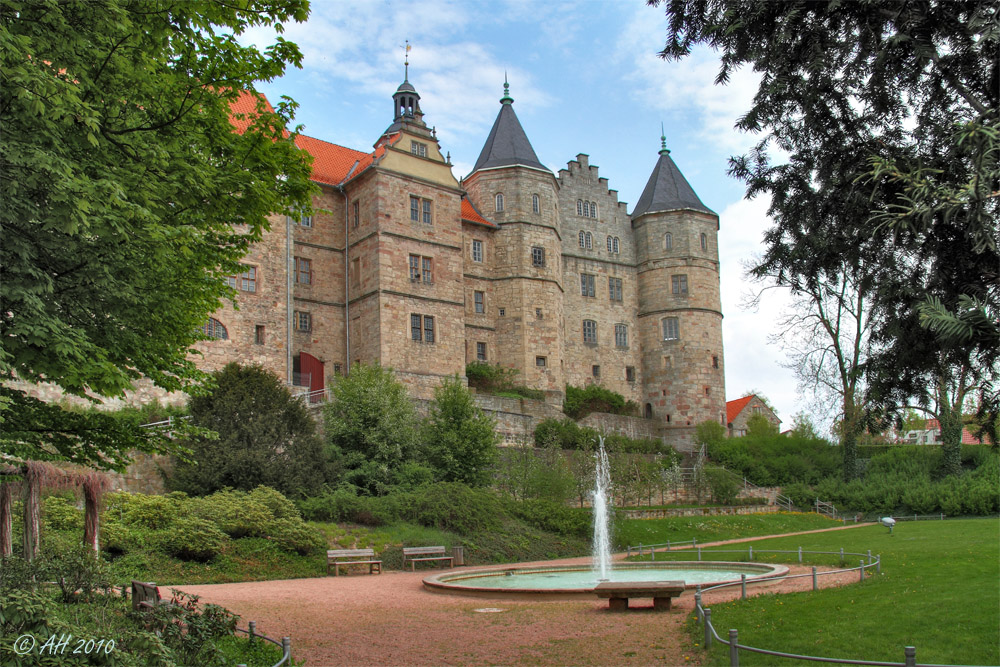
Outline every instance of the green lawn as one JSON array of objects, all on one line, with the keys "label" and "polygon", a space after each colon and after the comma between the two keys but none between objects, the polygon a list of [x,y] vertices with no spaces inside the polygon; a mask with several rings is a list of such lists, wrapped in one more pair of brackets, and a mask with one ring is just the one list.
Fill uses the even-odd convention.
[{"label": "green lawn", "polygon": [[617,547],[622,550],[631,545],[689,541],[695,538],[700,542],[705,542],[828,528],[844,525],[842,523],[814,513],[791,513],[782,512],[764,514],[675,517],[660,519],[620,519],[615,521],[613,538]]},{"label": "green lawn", "polygon": [[[800,654],[850,659],[903,662],[903,646],[916,646],[918,663],[969,665],[1000,665],[1000,522],[996,518],[898,523],[892,535],[882,526],[868,526],[849,530],[755,541],[754,550],[765,549],[847,550],[864,553],[869,549],[883,557],[882,575],[848,586],[805,593],[764,596],[712,606],[713,623],[720,636],[726,637],[730,628],[738,628],[740,644]],[[741,651],[740,665],[772,665],[780,659]],[[728,646],[715,646],[706,664],[728,665]],[[701,644],[704,631],[689,618],[692,642]],[[793,556],[768,560],[795,562]],[[838,559],[826,557],[818,561],[834,562]]]}]

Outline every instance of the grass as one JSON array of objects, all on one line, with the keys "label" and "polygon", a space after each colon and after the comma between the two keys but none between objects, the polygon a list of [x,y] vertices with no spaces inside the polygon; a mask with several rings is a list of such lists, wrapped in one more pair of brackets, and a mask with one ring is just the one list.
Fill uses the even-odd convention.
[{"label": "grass", "polygon": [[[865,582],[813,592],[763,596],[712,606],[713,625],[723,638],[731,627],[739,630],[739,643],[791,653],[846,659],[903,662],[905,646],[916,646],[918,662],[965,665],[1000,665],[1000,521],[979,519],[898,523],[892,536],[882,526],[868,526],[850,530],[754,541],[754,549],[810,550],[867,552],[883,556],[882,575],[868,578]],[[776,658],[741,651],[740,665],[773,665]],[[728,646],[720,645],[706,657],[706,664],[728,665]],[[689,618],[688,624],[694,642],[701,643],[704,631]]]},{"label": "grass", "polygon": [[842,525],[843,523],[815,514],[781,512],[762,514],[674,517],[659,519],[618,519],[614,525],[614,540],[620,550],[631,545],[689,541],[693,539],[703,542],[830,528]]}]

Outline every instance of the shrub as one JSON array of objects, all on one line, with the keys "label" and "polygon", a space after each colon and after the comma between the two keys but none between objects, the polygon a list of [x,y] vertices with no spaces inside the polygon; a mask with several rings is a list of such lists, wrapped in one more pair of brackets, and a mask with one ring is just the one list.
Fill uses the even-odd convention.
[{"label": "shrub", "polygon": [[731,505],[735,503],[740,487],[733,475],[724,469],[714,468],[707,468],[705,471],[713,500],[717,503],[724,505]]},{"label": "shrub", "polygon": [[89,601],[97,590],[107,590],[112,585],[109,566],[99,555],[95,557],[94,549],[80,543],[72,548],[52,554],[41,556],[44,560],[43,568],[46,578],[53,580],[60,586],[62,602],[82,602]]},{"label": "shrub", "polygon": [[123,492],[113,492],[104,495],[104,511],[105,517],[114,517],[127,524],[153,529],[160,529],[168,527],[178,515],[180,505],[178,499],[162,496]]},{"label": "shrub", "polygon": [[227,539],[227,535],[217,528],[214,523],[198,517],[184,517],[176,520],[170,530],[165,532],[162,546],[165,552],[182,560],[205,562],[212,560],[220,553]]},{"label": "shrub", "polygon": [[286,518],[272,520],[266,528],[267,537],[275,542],[284,550],[302,555],[306,555],[316,552],[325,546],[325,540],[317,530],[304,523],[301,519],[291,519]]},{"label": "shrub", "polygon": [[271,512],[275,519],[290,519],[301,518],[300,512],[293,502],[276,490],[265,486],[258,486],[247,494],[247,499],[251,502],[256,502],[266,507]]},{"label": "shrub", "polygon": [[306,498],[297,501],[297,505],[306,520],[332,522],[354,522],[364,503],[353,490],[345,488],[339,488],[331,492],[318,496]]},{"label": "shrub", "polygon": [[463,534],[469,534],[474,532],[494,530],[499,527],[502,508],[497,497],[488,491],[472,489],[464,485],[456,483],[439,483],[427,487],[415,497],[410,516],[413,520],[422,525]]},{"label": "shrub", "polygon": [[625,415],[639,415],[638,405],[631,401],[626,401],[622,395],[597,385],[590,385],[582,389],[566,384],[566,389],[563,412],[573,419],[579,419],[592,412],[601,412]]},{"label": "shrub", "polygon": [[50,496],[45,498],[42,503],[42,515],[47,527],[54,530],[79,532],[83,530],[84,519],[82,511],[76,507],[75,502],[68,498],[60,496]]},{"label": "shrub", "polygon": [[240,491],[227,490],[218,492],[206,497],[187,501],[186,511],[194,516],[207,520],[231,537],[238,538],[249,536],[261,536],[266,525],[274,519],[274,515],[266,505],[250,498],[248,494]]},{"label": "shrub", "polygon": [[475,403],[470,393],[456,377],[448,379],[436,389],[422,432],[424,443],[420,454],[434,471],[437,481],[465,483],[470,486],[479,487],[487,485],[492,477],[490,468],[496,461],[499,436],[496,432],[496,419],[485,414]]},{"label": "shrub", "polygon": [[695,442],[699,444],[708,445],[713,445],[723,442],[726,436],[726,428],[716,420],[707,420],[697,424],[696,429]]},{"label": "shrub", "polygon": [[535,527],[546,531],[563,535],[585,538],[590,535],[592,527],[592,520],[590,511],[569,507],[562,503],[557,503],[542,499],[535,499],[518,502],[509,501],[506,505],[507,509],[510,514]]}]

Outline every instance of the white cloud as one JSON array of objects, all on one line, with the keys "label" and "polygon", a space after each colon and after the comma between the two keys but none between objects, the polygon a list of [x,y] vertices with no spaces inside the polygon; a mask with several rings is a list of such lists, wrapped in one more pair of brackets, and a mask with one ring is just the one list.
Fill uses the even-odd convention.
[{"label": "white cloud", "polygon": [[[664,47],[666,36],[666,22],[645,7],[637,7],[619,38],[616,57],[630,72],[627,78],[634,97],[641,103],[664,113],[668,145],[679,143],[679,138],[671,136],[671,120],[681,126],[686,119],[699,127],[697,140],[710,142],[720,149],[731,152],[743,152],[755,143],[755,136],[733,130],[737,118],[749,109],[761,77],[745,68],[733,74],[726,85],[715,85],[714,81],[719,69],[719,58],[711,49],[701,46],[692,49],[691,54],[681,61],[669,62],[658,57],[656,53]],[[695,118],[686,118],[693,113]]]}]

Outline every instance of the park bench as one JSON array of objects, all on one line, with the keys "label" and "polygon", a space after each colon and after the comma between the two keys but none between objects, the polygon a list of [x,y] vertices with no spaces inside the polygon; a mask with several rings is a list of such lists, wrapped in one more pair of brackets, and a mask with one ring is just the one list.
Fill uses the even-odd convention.
[{"label": "park bench", "polygon": [[327,573],[329,576],[331,565],[334,569],[335,576],[339,576],[339,566],[360,565],[367,564],[369,567],[369,574],[376,573],[381,573],[382,560],[376,560],[373,548],[368,548],[364,549],[351,549],[327,550]]},{"label": "park bench", "polygon": [[430,547],[403,547],[403,568],[409,560],[411,566],[411,570],[415,572],[415,564],[419,561],[448,561],[448,566],[453,568],[453,556],[446,555],[446,551],[444,546],[434,546]]},{"label": "park bench", "polygon": [[161,605],[171,605],[174,603],[169,600],[163,600],[155,583],[131,580],[132,607],[134,611],[149,611]]},{"label": "park bench", "polygon": [[672,598],[680,596],[685,588],[685,583],[681,581],[652,581],[648,582],[602,582],[593,591],[601,598],[609,598],[609,610],[628,610],[630,598],[653,598],[653,609],[666,611],[671,608]]}]

